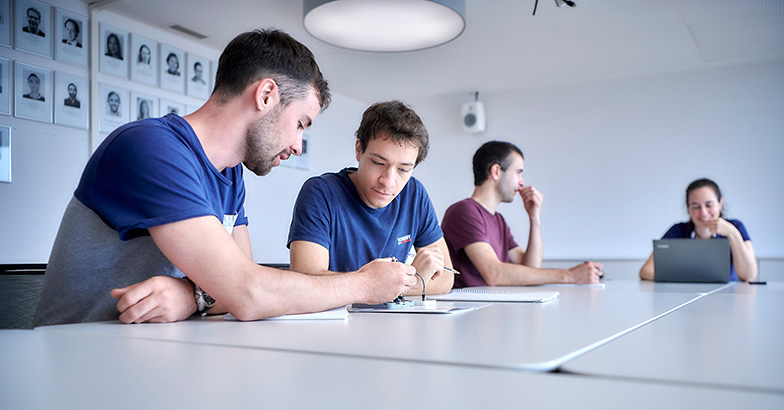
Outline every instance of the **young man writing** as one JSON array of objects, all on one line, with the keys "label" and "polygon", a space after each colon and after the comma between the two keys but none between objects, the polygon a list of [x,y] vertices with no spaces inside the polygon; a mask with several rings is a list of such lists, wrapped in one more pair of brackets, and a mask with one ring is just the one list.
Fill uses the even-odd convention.
[{"label": "young man writing", "polygon": [[303,185],[296,203],[288,239],[292,269],[318,275],[330,275],[361,270],[380,260],[388,260],[392,257],[414,267],[420,280],[407,294],[421,294],[423,285],[428,294],[448,293],[453,283],[453,274],[443,268],[452,266],[433,206],[423,185],[412,176],[413,169],[425,159],[429,146],[429,138],[426,128],[417,114],[398,100],[374,104],[366,110],[356,135],[355,152],[358,163],[357,168],[346,168],[337,173],[327,173],[310,179]]}]

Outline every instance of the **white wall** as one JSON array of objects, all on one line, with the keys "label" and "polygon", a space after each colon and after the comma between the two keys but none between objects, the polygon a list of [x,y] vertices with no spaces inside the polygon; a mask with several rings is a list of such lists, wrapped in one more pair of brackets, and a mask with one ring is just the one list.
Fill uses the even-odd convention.
[{"label": "white wall", "polygon": [[[483,134],[467,135],[459,128],[460,104],[471,100],[468,92],[463,100],[414,102],[432,135],[431,154],[414,174],[426,184],[439,215],[452,203],[472,194],[471,157],[480,144],[492,139],[507,140],[519,145],[526,157],[524,177],[527,183],[535,186],[545,195],[542,216],[545,258],[565,259],[646,258],[651,250],[651,239],[660,237],[672,223],[688,219],[684,203],[684,191],[689,182],[702,176],[715,179],[724,192],[726,213],[743,221],[750,232],[758,257],[784,257],[784,240],[779,236],[784,227],[784,190],[779,182],[784,173],[784,62],[779,62],[678,73],[589,84],[534,89],[497,94],[479,94],[486,107],[489,125]],[[519,240],[525,242],[529,225],[519,200],[499,207]]]},{"label": "white wall", "polygon": [[[780,210],[784,193],[777,180],[784,174],[784,165],[777,159],[784,147],[784,61],[579,85],[479,94],[488,111],[488,130],[480,135],[466,135],[459,127],[460,104],[470,100],[470,93],[424,101],[408,101],[404,90],[399,98],[414,106],[432,133],[430,157],[413,173],[426,184],[440,217],[450,204],[470,195],[472,189],[471,156],[482,143],[495,138],[517,143],[527,155],[525,179],[544,193],[543,223],[546,259],[644,259],[650,251],[650,240],[660,236],[673,222],[687,219],[682,193],[689,181],[702,176],[715,178],[725,192],[728,215],[743,219],[752,237],[759,257],[784,257],[784,242],[777,234],[784,228],[784,216]],[[0,123],[13,125],[14,183],[0,185],[0,263],[46,263],[63,210],[75,188],[91,148],[87,131],[0,116]],[[367,104],[341,96],[335,89],[334,102],[307,133],[311,138],[310,171],[280,167],[262,179],[246,172],[251,239],[256,262],[288,263],[288,252],[285,245],[293,204],[301,184],[310,176],[354,165],[354,132]],[[218,50],[204,50],[166,32],[104,12],[101,18],[125,29],[217,58]],[[500,207],[520,242],[525,242],[527,222],[518,200]],[[74,67],[0,46],[3,56],[72,72]],[[87,15],[85,4],[75,0],[58,2],[66,9]],[[118,80],[121,86],[141,87],[134,83]]]}]

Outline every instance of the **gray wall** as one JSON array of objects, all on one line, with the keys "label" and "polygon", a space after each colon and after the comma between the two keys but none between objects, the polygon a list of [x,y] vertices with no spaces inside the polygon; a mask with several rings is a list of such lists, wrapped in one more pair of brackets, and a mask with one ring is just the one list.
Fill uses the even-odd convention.
[{"label": "gray wall", "polygon": [[[413,174],[426,184],[440,217],[450,204],[471,194],[472,186],[470,159],[477,147],[490,139],[504,139],[518,144],[526,154],[525,179],[544,193],[543,224],[546,259],[641,260],[648,257],[651,239],[659,237],[674,222],[687,219],[682,193],[689,181],[704,176],[714,178],[724,190],[728,215],[742,219],[752,236],[758,256],[765,258],[784,257],[784,241],[776,235],[784,228],[784,217],[780,211],[784,193],[776,178],[784,174],[784,166],[777,157],[784,147],[784,61],[749,65],[568,86],[480,94],[488,112],[488,129],[484,134],[467,135],[459,127],[460,104],[470,100],[470,93],[448,95],[435,100],[407,101],[404,90],[399,97],[416,108],[432,134],[430,157]],[[0,185],[0,263],[45,263],[65,206],[74,189],[91,149],[87,131],[0,116],[0,123],[13,125],[14,183]],[[335,91],[335,101],[311,128],[311,170],[279,168],[263,179],[247,173],[247,205],[254,256],[258,262],[289,262],[285,242],[295,196],[306,177],[356,164],[353,153],[354,132],[365,107],[370,103],[352,100]],[[529,227],[519,200],[499,207],[522,243]],[[4,48],[13,58],[68,71],[74,71],[55,62]],[[114,25],[155,37],[157,29],[107,15]],[[70,9],[85,14],[86,10]]]}]

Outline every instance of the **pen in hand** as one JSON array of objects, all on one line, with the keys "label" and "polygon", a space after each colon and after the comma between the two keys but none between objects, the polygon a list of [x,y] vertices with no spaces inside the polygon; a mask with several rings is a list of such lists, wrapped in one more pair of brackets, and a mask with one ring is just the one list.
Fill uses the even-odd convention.
[{"label": "pen in hand", "polygon": [[446,270],[452,272],[454,274],[460,274],[460,272],[452,268],[451,268],[444,266],[444,270]]}]

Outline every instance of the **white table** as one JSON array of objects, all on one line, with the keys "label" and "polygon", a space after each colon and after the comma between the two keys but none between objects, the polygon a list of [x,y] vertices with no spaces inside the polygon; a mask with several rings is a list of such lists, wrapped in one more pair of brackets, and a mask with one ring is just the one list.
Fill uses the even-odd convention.
[{"label": "white table", "polygon": [[2,330],[0,336],[0,408],[7,410],[26,409],[134,409],[161,408],[184,409],[283,408],[300,409],[323,408],[363,409],[376,408],[469,409],[570,408],[637,409],[684,408],[733,409],[737,408],[780,409],[784,407],[784,396],[762,392],[582,377],[560,374],[539,373],[317,354],[291,353],[270,350],[59,332],[20,330]]},{"label": "white table", "polygon": [[473,311],[451,315],[411,314],[352,313],[346,321],[260,321],[248,323],[225,321],[220,317],[190,320],[166,325],[156,324],[125,325],[106,322],[43,327],[39,331],[77,333],[126,338],[160,340],[294,352],[317,353],[356,357],[392,359],[422,363],[455,364],[494,368],[546,371],[556,369],[565,362],[625,334],[650,320],[703,297],[704,293],[718,289],[721,285],[651,284],[635,282],[608,282],[605,288],[583,287],[535,287],[537,291],[558,290],[562,295],[556,300],[541,304],[519,303],[498,303]]},{"label": "white table", "polygon": [[703,298],[676,311],[665,317],[563,365],[563,369],[569,372],[606,377],[673,382],[685,385],[772,392],[784,395],[784,282],[769,282],[768,285],[751,285],[740,283]]}]

